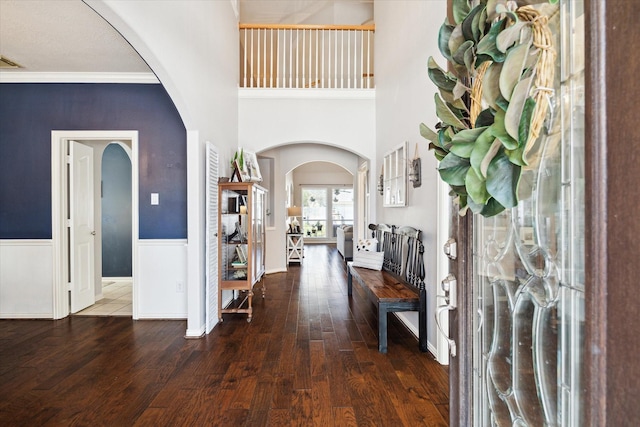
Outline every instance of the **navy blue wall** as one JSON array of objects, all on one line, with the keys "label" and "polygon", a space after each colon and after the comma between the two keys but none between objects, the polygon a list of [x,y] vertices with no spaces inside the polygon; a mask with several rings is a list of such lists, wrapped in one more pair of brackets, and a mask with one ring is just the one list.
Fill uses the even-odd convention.
[{"label": "navy blue wall", "polygon": [[[172,101],[161,85],[131,84],[0,84],[0,239],[51,239],[51,130],[139,130],[139,238],[144,239],[169,239],[186,238],[186,131]],[[160,193],[160,205],[151,206],[149,202],[151,192]]]},{"label": "navy blue wall", "polygon": [[132,213],[131,192],[131,163],[128,155],[120,145],[113,143],[106,147],[102,156],[102,171],[101,190],[102,196],[101,200],[102,226],[102,277],[132,277],[132,234],[131,217]]}]

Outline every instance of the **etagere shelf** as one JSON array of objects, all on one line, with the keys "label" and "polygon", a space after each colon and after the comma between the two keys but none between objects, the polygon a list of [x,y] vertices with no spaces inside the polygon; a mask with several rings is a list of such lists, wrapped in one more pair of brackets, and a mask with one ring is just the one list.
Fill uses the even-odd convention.
[{"label": "etagere shelf", "polygon": [[[220,277],[218,291],[218,310],[220,323],[224,313],[247,313],[247,321],[251,322],[253,310],[252,305],[255,285],[262,280],[265,270],[264,256],[265,244],[265,198],[266,190],[254,182],[228,182],[219,184],[219,223],[218,227],[219,251],[219,265]],[[229,307],[222,307],[223,299],[222,291],[234,291],[234,297],[239,296],[238,301],[234,301]],[[265,297],[265,287],[263,282],[262,289],[262,297]]]}]

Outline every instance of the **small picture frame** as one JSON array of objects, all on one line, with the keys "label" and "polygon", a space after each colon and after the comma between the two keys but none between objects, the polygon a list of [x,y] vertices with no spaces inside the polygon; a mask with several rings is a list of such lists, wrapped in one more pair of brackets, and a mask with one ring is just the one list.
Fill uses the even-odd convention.
[{"label": "small picture frame", "polygon": [[238,260],[243,263],[247,263],[247,250],[246,245],[237,245],[236,248],[236,253],[238,257]]},{"label": "small picture frame", "polygon": [[260,182],[262,181],[262,177],[256,155],[254,152],[244,151],[244,167],[242,172],[241,170],[241,174],[243,174],[243,181]]}]

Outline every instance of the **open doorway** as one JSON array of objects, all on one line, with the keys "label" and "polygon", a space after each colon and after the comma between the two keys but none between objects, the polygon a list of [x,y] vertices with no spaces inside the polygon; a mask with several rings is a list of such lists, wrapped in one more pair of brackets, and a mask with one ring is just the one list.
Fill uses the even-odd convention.
[{"label": "open doorway", "polygon": [[[138,204],[137,131],[53,131],[52,136],[52,208],[53,230],[52,237],[54,245],[56,273],[54,277],[54,318],[60,318],[82,311],[98,302],[91,315],[127,315],[137,318],[136,301],[136,255]],[[106,186],[113,197],[116,187],[120,188],[118,196],[103,214],[103,198],[105,187],[102,171],[104,152],[116,163],[115,167],[107,165],[110,175],[126,175],[126,180],[119,176],[116,183],[109,181]],[[105,252],[105,243],[109,246],[113,244],[115,230],[120,248],[110,248]],[[88,160],[79,161],[81,152]],[[119,254],[114,259],[113,252]]]},{"label": "open doorway", "polygon": [[354,182],[354,174],[341,166],[330,162],[316,161],[302,164],[293,169],[290,176],[291,206],[300,206],[302,210],[301,225],[301,230],[307,243],[334,243],[336,238],[336,229],[344,224],[353,226],[355,213]]},{"label": "open doorway", "polygon": [[[101,159],[100,184],[100,203],[101,207],[99,220],[101,225],[100,241],[101,253],[101,289],[96,289],[95,303],[74,314],[80,315],[95,316],[132,316],[132,211],[131,159],[127,143],[118,141],[109,143],[102,151]],[[99,151],[103,144],[99,142],[86,141],[85,143]]]}]

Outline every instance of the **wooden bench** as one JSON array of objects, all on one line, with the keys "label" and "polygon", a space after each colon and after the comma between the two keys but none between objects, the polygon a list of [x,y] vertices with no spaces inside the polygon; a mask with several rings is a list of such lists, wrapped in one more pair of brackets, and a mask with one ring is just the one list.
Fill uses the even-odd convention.
[{"label": "wooden bench", "polygon": [[[372,236],[378,240],[378,251],[384,251],[384,259],[381,271],[358,267],[354,267],[352,262],[348,262],[348,296],[352,297],[352,288],[354,280],[360,285],[366,295],[378,307],[378,329],[379,353],[387,353],[387,316],[389,312],[414,311],[419,311],[419,349],[423,352],[427,352],[427,336],[426,293],[424,281],[424,247],[421,241],[421,231],[411,227],[398,227],[381,224],[377,225],[371,224]],[[357,250],[354,246],[354,257]]]}]

